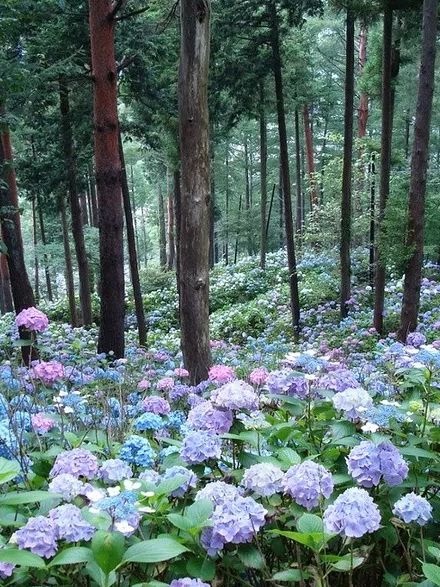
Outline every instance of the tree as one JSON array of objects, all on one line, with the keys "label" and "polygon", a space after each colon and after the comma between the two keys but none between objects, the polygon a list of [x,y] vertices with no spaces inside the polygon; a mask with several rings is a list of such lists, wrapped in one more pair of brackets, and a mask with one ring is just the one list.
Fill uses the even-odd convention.
[{"label": "tree", "polygon": [[211,359],[209,331],[209,216],[210,212],[209,131],[207,90],[210,47],[210,0],[181,0],[181,46],[179,80],[179,121],[181,164],[181,192],[179,261],[181,340],[184,363],[190,374],[191,382],[196,383],[207,378]]},{"label": "tree", "polygon": [[423,11],[422,49],[413,146],[412,152],[408,215],[407,238],[406,243],[411,253],[405,272],[403,298],[398,339],[405,343],[408,333],[416,329],[420,302],[420,294],[424,248],[424,222],[426,185],[429,156],[429,145],[433,98],[437,32],[438,8],[438,0],[424,0]]},{"label": "tree", "polygon": [[121,2],[112,4],[109,0],[89,0],[89,17],[94,107],[95,168],[99,218],[101,293],[100,324],[98,346],[98,352],[113,352],[115,357],[122,357],[124,353],[124,271],[123,248],[123,218],[121,188],[121,165],[118,146],[119,140],[119,131],[117,107],[117,75],[114,45],[114,34],[116,10]]}]

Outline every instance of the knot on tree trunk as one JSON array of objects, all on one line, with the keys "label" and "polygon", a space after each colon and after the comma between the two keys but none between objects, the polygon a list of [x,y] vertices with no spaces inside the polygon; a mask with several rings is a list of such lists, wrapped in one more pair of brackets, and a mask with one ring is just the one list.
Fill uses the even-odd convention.
[{"label": "knot on tree trunk", "polygon": [[208,11],[208,6],[206,1],[204,0],[199,0],[196,4],[196,14],[197,20],[201,23],[204,21],[207,15]]},{"label": "knot on tree trunk", "polygon": [[206,280],[200,277],[196,279],[195,284],[195,290],[199,290],[203,288],[206,284]]}]

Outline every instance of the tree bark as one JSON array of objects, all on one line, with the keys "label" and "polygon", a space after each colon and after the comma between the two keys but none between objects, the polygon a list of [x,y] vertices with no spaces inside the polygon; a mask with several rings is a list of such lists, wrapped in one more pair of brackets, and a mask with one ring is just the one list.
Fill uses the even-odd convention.
[{"label": "tree bark", "polygon": [[245,200],[244,204],[245,220],[245,226],[247,246],[247,252],[249,256],[252,255],[252,247],[250,229],[250,189],[249,166],[249,161],[248,140],[246,135],[244,144],[245,170]]},{"label": "tree bark", "polygon": [[347,303],[351,296],[351,224],[352,202],[352,166],[353,144],[353,127],[354,87],[354,60],[355,38],[355,19],[352,10],[348,7],[346,17],[346,62],[345,95],[344,128],[344,151],[342,185],[341,220],[341,235],[340,252],[341,274],[340,309],[341,318],[345,318],[349,312]]},{"label": "tree bark", "polygon": [[174,203],[176,234],[176,281],[179,298],[180,301],[180,243],[181,235],[180,237],[181,215],[181,180],[180,167],[178,167],[174,170],[173,177]]},{"label": "tree bark", "polygon": [[[37,200],[37,209],[39,217],[41,240],[44,247],[47,243],[46,237],[46,233],[44,223],[44,217],[42,208],[41,199],[38,192],[36,196]],[[44,253],[44,262],[46,285],[48,296],[49,301],[53,301],[53,295],[51,279],[50,274],[48,257],[46,253]]]},{"label": "tree bark", "polygon": [[[369,113],[369,99],[368,94],[364,91],[362,91],[360,97],[358,111],[358,138],[365,138],[367,131],[367,125]],[[361,25],[359,43],[359,76],[361,76],[365,68],[367,56],[367,37],[368,31],[366,23],[363,21]]]},{"label": "tree bark", "polygon": [[375,260],[375,231],[376,225],[375,212],[376,202],[375,204],[376,196],[376,157],[373,151],[371,158],[369,169],[370,183],[370,218],[369,241],[369,282],[371,287],[374,288]]},{"label": "tree bark", "polygon": [[40,286],[39,269],[39,265],[37,251],[38,240],[37,229],[36,201],[34,196],[32,200],[32,219],[33,231],[32,229],[33,237],[34,261],[34,289],[35,297],[37,304],[40,300]]},{"label": "tree bark", "polygon": [[424,223],[426,184],[429,159],[429,145],[434,85],[438,8],[438,0],[424,0],[423,13],[422,51],[419,78],[419,82],[411,165],[411,178],[410,182],[407,237],[406,245],[412,252],[406,268],[403,294],[403,298],[398,339],[405,343],[409,331],[414,331],[417,325],[419,307],[420,303],[420,294],[424,248]]},{"label": "tree bark", "polygon": [[0,254],[0,265],[1,285],[3,305],[5,313],[12,312],[14,311],[13,298],[12,299],[11,285],[8,264],[7,255]]},{"label": "tree bark", "polygon": [[311,210],[313,211],[319,207],[319,202],[316,184],[315,171],[315,166],[313,144],[313,133],[311,125],[309,105],[304,104],[303,109],[304,132],[305,136],[306,154],[309,180],[310,198]]},{"label": "tree bark", "polygon": [[112,350],[116,359],[124,356],[124,319],[125,315],[124,300],[123,218],[121,187],[121,170],[118,145],[117,72],[114,49],[114,31],[115,21],[112,12],[113,3],[109,0],[89,0],[89,14],[91,47],[92,77],[94,84],[94,128],[96,180],[99,216],[101,285],[101,301],[98,352],[108,353]]},{"label": "tree bark", "polygon": [[80,291],[80,299],[82,319],[84,325],[90,325],[92,322],[92,314],[90,290],[90,279],[89,266],[84,238],[83,227],[82,212],[78,195],[76,169],[76,160],[74,149],[69,100],[69,90],[66,81],[60,77],[59,84],[60,107],[61,117],[61,129],[64,157],[66,169],[66,176],[68,189],[72,224],[72,230],[78,267]]},{"label": "tree bark", "polygon": [[262,83],[260,87],[260,161],[260,179],[261,213],[261,224],[260,228],[261,232],[260,241],[260,266],[264,271],[266,263],[267,241],[266,220],[267,222],[267,165],[268,154],[267,139],[267,126],[265,104],[265,95],[264,84]]},{"label": "tree bark", "polygon": [[93,169],[93,165],[89,163],[88,169],[88,173],[89,185],[91,204],[92,220],[92,224],[94,227],[98,227],[99,223],[98,206],[96,194],[96,188],[95,175]]},{"label": "tree bark", "polygon": [[138,232],[137,221],[136,207],[135,190],[134,173],[133,166],[131,163],[130,167],[131,183],[131,206],[133,215],[133,219],[135,236],[137,254],[138,262],[138,268],[140,268],[140,249]]},{"label": "tree bark", "polygon": [[284,200],[284,216],[288,262],[290,294],[290,300],[293,330],[295,337],[299,334],[300,313],[298,281],[294,237],[289,162],[283,88],[282,67],[279,38],[279,28],[276,4],[274,0],[270,0],[269,4],[270,14],[270,24],[271,42],[276,99],[278,126],[280,150],[281,171]]},{"label": "tree bark", "polygon": [[181,340],[184,362],[193,384],[207,379],[211,360],[209,332],[209,212],[210,208],[209,131],[207,90],[210,46],[210,0],[181,0],[181,46],[179,80],[179,108],[181,171],[182,176],[181,191],[180,260],[181,330]]},{"label": "tree bark", "polygon": [[298,234],[302,235],[304,215],[302,201],[301,169],[301,149],[300,140],[299,117],[298,107],[296,107],[294,116],[295,140],[295,150],[296,172],[296,230]]},{"label": "tree bark", "polygon": [[164,270],[166,267],[167,262],[166,247],[166,236],[165,213],[164,201],[162,187],[162,182],[160,179],[158,187],[158,198],[159,232],[159,244],[160,266]]},{"label": "tree bark", "polygon": [[226,146],[225,169],[226,176],[225,181],[225,232],[224,237],[225,241],[224,246],[224,255],[225,265],[229,265],[229,210],[230,194],[229,171],[229,142]]},{"label": "tree bark", "polygon": [[167,213],[168,223],[167,222],[168,229],[168,245],[167,268],[170,271],[174,269],[175,265],[175,233],[174,228],[175,222],[174,203],[174,199],[173,186],[171,182],[171,175],[169,170],[167,170]]},{"label": "tree bark", "polygon": [[66,287],[69,304],[69,308],[71,325],[75,328],[78,324],[78,318],[76,306],[74,282],[72,260],[69,239],[69,233],[64,199],[61,195],[60,200],[60,213],[63,237],[63,242],[65,262]]},{"label": "tree bark", "polygon": [[[0,206],[3,210],[0,217],[1,223],[1,230],[4,243],[7,248],[7,259],[12,295],[16,314],[27,308],[35,306],[35,299],[26,268],[24,258],[24,253],[20,219],[16,178],[13,162],[12,150],[9,131],[4,124],[0,134],[0,168],[1,172],[0,191]],[[29,366],[30,360],[39,357],[34,347],[30,344],[21,347],[22,357],[25,364]],[[20,327],[20,338],[24,341],[31,341],[31,334]],[[0,104],[0,117],[4,116],[4,109]]]}]

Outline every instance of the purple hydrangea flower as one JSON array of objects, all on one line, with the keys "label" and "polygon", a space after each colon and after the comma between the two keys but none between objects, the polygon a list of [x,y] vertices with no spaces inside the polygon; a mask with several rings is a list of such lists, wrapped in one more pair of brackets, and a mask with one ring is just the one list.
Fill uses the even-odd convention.
[{"label": "purple hydrangea flower", "polygon": [[212,432],[218,434],[228,433],[233,423],[233,413],[229,410],[224,410],[216,409],[210,401],[203,401],[192,408],[188,415],[187,423],[188,427],[194,430],[202,430]]},{"label": "purple hydrangea flower", "polygon": [[351,450],[349,455],[346,460],[349,474],[356,480],[358,484],[364,487],[370,487],[377,486],[380,482],[382,478],[390,486],[394,486],[400,484],[408,475],[408,466],[396,448],[390,442],[384,442],[377,445],[370,441],[363,441]]},{"label": "purple hydrangea flower", "polygon": [[270,496],[282,490],[282,485],[283,473],[280,468],[270,463],[260,463],[253,465],[245,471],[242,481],[242,485],[246,490],[251,491],[260,496]]},{"label": "purple hydrangea flower", "polygon": [[287,395],[297,397],[300,399],[306,399],[309,395],[309,382],[302,376],[295,372],[288,369],[284,369],[270,373],[267,383],[270,393],[276,395]]},{"label": "purple hydrangea flower", "polygon": [[188,491],[192,488],[196,487],[197,482],[197,478],[195,474],[190,470],[184,467],[180,466],[175,466],[167,469],[162,476],[162,480],[169,479],[182,476],[184,480],[180,486],[180,487],[173,491],[171,494],[172,497],[183,497],[187,491]]},{"label": "purple hydrangea flower", "polygon": [[183,578],[181,579],[176,579],[171,582],[170,587],[209,587],[211,586],[207,583],[202,582],[200,579]]},{"label": "purple hydrangea flower", "polygon": [[63,499],[70,502],[79,495],[83,495],[86,489],[85,484],[76,477],[68,473],[64,473],[56,476],[49,484],[48,491],[54,493],[62,495]]},{"label": "purple hydrangea flower", "polygon": [[341,368],[330,372],[320,377],[316,382],[315,388],[326,389],[337,392],[343,391],[349,388],[359,388],[359,383],[351,371]]},{"label": "purple hydrangea flower", "polygon": [[50,520],[42,515],[29,519],[25,526],[24,526],[15,533],[16,541],[20,549],[28,549],[33,553],[48,559],[57,553],[56,534],[55,524]]},{"label": "purple hydrangea flower", "polygon": [[189,464],[198,464],[210,459],[220,459],[222,444],[221,438],[214,434],[208,432],[198,431],[194,431],[187,434],[183,440],[183,442],[180,453],[182,459]]},{"label": "purple hydrangea flower", "polygon": [[204,488],[197,492],[195,499],[196,501],[201,499],[210,501],[214,504],[219,504],[225,502],[234,502],[237,498],[242,496],[242,490],[234,486],[221,481],[215,481],[207,484]]},{"label": "purple hydrangea flower", "polygon": [[150,470],[146,470],[140,473],[139,478],[139,479],[152,484],[157,485],[160,481],[160,474],[155,471],[151,469]]},{"label": "purple hydrangea flower", "polygon": [[167,415],[171,410],[169,402],[165,399],[161,397],[156,395],[152,395],[145,398],[142,402],[142,407],[146,412],[150,412],[157,415]]},{"label": "purple hydrangea flower", "polygon": [[334,486],[332,477],[330,472],[321,465],[309,460],[297,465],[290,467],[285,474],[283,480],[284,492],[293,498],[296,503],[310,510],[319,505],[319,501],[322,497],[327,498],[331,495]]},{"label": "purple hydrangea flower", "polygon": [[134,475],[130,466],[120,459],[110,459],[103,462],[99,470],[99,475],[102,480],[107,483],[116,483],[121,481],[124,479],[129,479]]},{"label": "purple hydrangea flower", "polygon": [[218,383],[223,384],[231,381],[236,378],[235,372],[233,368],[223,365],[213,365],[209,370],[209,380]]},{"label": "purple hydrangea flower", "polygon": [[414,522],[419,525],[422,526],[426,525],[432,518],[432,507],[428,500],[412,492],[405,495],[396,502],[392,510],[394,514],[408,524]]},{"label": "purple hydrangea flower", "polygon": [[16,317],[16,326],[26,328],[27,330],[37,332],[42,332],[47,329],[49,321],[45,314],[34,307],[30,307],[21,311]]},{"label": "purple hydrangea flower", "polygon": [[265,523],[265,518],[267,510],[250,497],[237,497],[234,501],[222,502],[215,507],[212,517],[210,519],[212,523],[212,527],[206,528],[202,531],[201,539],[201,543],[210,556],[214,556],[228,543],[238,544],[250,542],[254,536]]},{"label": "purple hydrangea flower", "polygon": [[343,411],[346,418],[352,421],[360,420],[368,410],[372,408],[373,404],[373,400],[366,390],[359,388],[349,388],[341,392],[335,394],[332,399],[335,409]]},{"label": "purple hydrangea flower", "polygon": [[258,396],[250,385],[244,381],[239,380],[235,380],[213,391],[211,395],[211,401],[216,407],[232,410],[257,410],[259,406],[259,400]]},{"label": "purple hydrangea flower", "polygon": [[416,348],[418,348],[424,344],[426,343],[426,338],[422,333],[418,332],[412,332],[408,334],[407,339],[407,345],[410,345]]},{"label": "purple hydrangea flower", "polygon": [[37,379],[41,379],[42,383],[48,386],[63,378],[65,374],[64,366],[60,363],[56,361],[40,361],[32,367],[33,376]]},{"label": "purple hydrangea flower", "polygon": [[377,506],[369,495],[366,490],[358,488],[349,488],[336,499],[334,503],[326,508],[323,519],[325,530],[329,533],[339,534],[346,537],[360,538],[367,533],[371,533],[379,529],[381,520],[380,512]]},{"label": "purple hydrangea flower", "polygon": [[71,543],[84,540],[86,541],[90,540],[95,532],[95,528],[86,521],[83,517],[80,508],[70,504],[65,504],[50,510],[48,516],[52,523],[54,524],[56,537],[58,539],[64,539],[66,542]]},{"label": "purple hydrangea flower", "polygon": [[95,478],[98,470],[98,462],[96,457],[89,451],[85,449],[77,448],[72,450],[64,452],[58,455],[50,472],[50,477],[52,478],[64,473],[68,473],[76,477],[85,477],[89,479]]},{"label": "purple hydrangea flower", "polygon": [[16,566],[15,564],[10,563],[0,562],[0,579],[5,579],[12,576],[14,570]]}]

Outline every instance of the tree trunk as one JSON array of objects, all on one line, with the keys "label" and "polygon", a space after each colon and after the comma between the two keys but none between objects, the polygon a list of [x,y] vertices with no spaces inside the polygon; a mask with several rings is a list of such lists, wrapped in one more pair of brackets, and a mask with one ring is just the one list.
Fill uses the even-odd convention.
[{"label": "tree trunk", "polygon": [[84,226],[89,224],[89,220],[87,206],[87,201],[86,192],[82,190],[79,194],[79,201],[81,213],[81,217],[82,225]]},{"label": "tree trunk", "polygon": [[352,170],[353,134],[354,78],[355,19],[352,10],[348,7],[346,17],[346,68],[345,91],[344,134],[344,152],[342,186],[341,219],[341,235],[340,252],[341,274],[340,309],[341,318],[345,318],[349,312],[347,302],[351,296],[351,220],[352,198]]},{"label": "tree trunk", "polygon": [[13,299],[12,297],[10,277],[9,272],[7,256],[3,254],[0,254],[0,267],[1,283],[2,297],[4,308],[4,312],[8,313],[14,311]]},{"label": "tree trunk", "polygon": [[413,252],[406,267],[400,325],[398,336],[399,341],[405,342],[408,333],[416,329],[418,317],[424,248],[424,220],[427,173],[429,161],[429,144],[434,85],[438,7],[438,0],[424,0],[423,15],[422,51],[419,78],[419,82],[411,165],[411,175],[409,197],[409,208],[407,238],[406,245]]},{"label": "tree trunk", "polygon": [[173,177],[174,201],[175,222],[176,230],[176,281],[178,294],[180,299],[180,241],[181,211],[181,183],[180,166],[174,170]]},{"label": "tree trunk", "polygon": [[38,240],[37,231],[37,222],[36,205],[36,201],[35,196],[32,200],[32,213],[33,237],[34,259],[34,287],[35,299],[37,303],[40,301],[39,266],[37,251]]},{"label": "tree trunk", "polygon": [[[2,237],[8,252],[7,258],[13,301],[16,314],[27,308],[35,306],[34,294],[30,283],[25,264],[24,255],[15,171],[13,165],[12,150],[8,128],[4,125],[0,134],[0,168],[1,172],[0,191],[0,208],[4,209],[1,216],[1,227]],[[32,345],[21,346],[23,362],[28,365],[31,360],[39,356]],[[20,338],[24,341],[31,341],[30,333],[20,327]],[[0,118],[5,114],[3,108],[0,104]]]},{"label": "tree trunk", "polygon": [[147,331],[142,296],[138,267],[137,253],[130,197],[123,147],[120,132],[119,135],[119,150],[121,165],[121,177],[123,202],[126,226],[127,242],[129,257],[130,271],[136,315],[138,332],[139,346],[144,347],[147,341]]},{"label": "tree trunk", "polygon": [[295,251],[290,178],[286,123],[285,114],[283,89],[282,68],[279,38],[279,28],[277,10],[275,1],[271,0],[269,4],[270,14],[271,38],[271,42],[277,111],[280,151],[281,172],[284,201],[284,215],[289,274],[290,296],[290,300],[293,329],[296,337],[299,332],[300,312],[299,299],[298,280]]},{"label": "tree trunk", "polygon": [[267,211],[267,161],[268,157],[267,136],[267,126],[265,106],[265,99],[264,84],[262,83],[260,87],[260,183],[261,205],[261,224],[260,228],[261,232],[260,241],[260,266],[264,271],[266,263],[267,241],[266,221]]},{"label": "tree trunk", "polygon": [[[369,112],[369,101],[368,94],[364,91],[362,91],[360,97],[358,111],[358,137],[363,139],[366,135]],[[363,21],[361,24],[359,44],[359,76],[361,76],[365,68],[367,56],[367,35],[368,31],[366,23]]]},{"label": "tree trunk", "polygon": [[160,266],[164,270],[166,267],[167,262],[166,247],[166,236],[165,213],[164,201],[162,187],[162,182],[160,179],[158,187],[158,204],[159,226],[159,244]]},{"label": "tree trunk", "polygon": [[411,120],[409,111],[408,111],[405,118],[405,131],[404,144],[405,157],[406,161],[409,157],[409,153],[410,131]]},{"label": "tree trunk", "polygon": [[60,105],[61,119],[61,128],[66,174],[69,196],[72,225],[72,232],[74,240],[76,256],[78,267],[80,290],[80,299],[82,319],[84,325],[90,325],[92,322],[92,314],[90,290],[90,281],[89,266],[84,238],[81,206],[78,195],[76,171],[76,159],[74,150],[69,100],[69,90],[65,80],[60,77],[59,84]]},{"label": "tree trunk", "polygon": [[92,220],[92,224],[95,228],[99,226],[98,203],[97,204],[96,189],[95,175],[94,173],[92,164],[89,164],[88,169],[88,173],[90,196],[91,202]]},{"label": "tree trunk", "polygon": [[309,181],[310,198],[311,210],[313,211],[318,208],[319,204],[318,194],[317,192],[315,174],[315,168],[313,144],[313,133],[311,125],[309,105],[304,104],[303,109],[304,131],[305,137],[306,153]]},{"label": "tree trunk", "polygon": [[168,230],[168,245],[167,268],[169,271],[173,270],[175,266],[175,237],[174,226],[175,222],[174,201],[173,187],[171,183],[171,175],[169,170],[167,170],[167,210],[168,224],[167,222]]},{"label": "tree trunk", "polygon": [[69,306],[71,326],[76,327],[78,324],[78,320],[75,297],[74,279],[73,275],[72,260],[69,239],[69,233],[64,199],[61,195],[60,200],[60,213],[62,228],[65,263],[66,286]]},{"label": "tree trunk", "polygon": [[243,198],[242,197],[242,193],[240,190],[239,199],[238,212],[238,216],[237,229],[235,242],[234,259],[234,264],[236,264],[237,263],[238,255],[240,228],[241,221],[242,203]]},{"label": "tree trunk", "polygon": [[303,221],[304,213],[302,203],[301,167],[301,149],[300,140],[299,117],[298,106],[295,109],[294,121],[295,133],[295,149],[296,171],[296,230],[301,236],[303,228]]},{"label": "tree trunk", "polygon": [[101,295],[100,327],[98,345],[98,352],[114,352],[115,359],[124,356],[124,270],[123,247],[123,216],[121,190],[121,171],[118,144],[117,81],[117,73],[114,50],[114,28],[115,22],[112,12],[113,3],[109,0],[89,0],[89,12],[91,45],[92,77],[94,84],[94,126],[96,181],[98,198],[100,241]]},{"label": "tree trunk", "polygon": [[244,145],[245,167],[245,200],[244,205],[245,229],[247,245],[247,252],[249,256],[252,254],[252,247],[250,231],[250,189],[249,166],[249,160],[248,141],[246,136]]},{"label": "tree trunk", "polygon": [[138,231],[137,222],[136,205],[135,194],[135,190],[134,173],[133,166],[131,163],[130,167],[131,183],[131,205],[133,216],[134,227],[136,246],[138,262],[138,268],[140,268],[140,249]]},{"label": "tree trunk", "polygon": [[[46,233],[44,223],[44,218],[41,201],[39,194],[37,192],[37,209],[39,217],[41,240],[44,247],[47,243],[46,237]],[[49,263],[48,258],[46,253],[44,253],[44,263],[45,273],[46,285],[48,296],[49,301],[53,301],[53,296],[52,285],[50,276]]]},{"label": "tree trunk", "polygon": [[225,182],[225,230],[224,238],[225,240],[224,249],[224,255],[225,265],[229,265],[229,205],[230,195],[229,172],[229,142],[226,146],[225,171],[226,175]]},{"label": "tree trunk", "polygon": [[179,81],[179,109],[181,170],[182,176],[180,246],[181,343],[185,366],[190,373],[190,381],[194,384],[206,379],[211,362],[209,331],[209,222],[210,196],[208,99],[207,94],[210,42],[210,0],[181,0],[181,47]]},{"label": "tree trunk", "polygon": [[384,299],[385,295],[386,269],[378,244],[381,240],[385,211],[389,193],[391,164],[392,124],[392,92],[391,88],[392,70],[392,43],[393,11],[386,5],[384,15],[383,45],[382,82],[382,118],[381,141],[381,160],[379,198],[379,204],[376,235],[375,256],[376,269],[375,276],[375,295],[373,324],[378,333],[382,334],[383,330]]},{"label": "tree trunk", "polygon": [[371,158],[369,173],[370,179],[370,219],[369,242],[369,282],[371,287],[374,288],[375,250],[375,227],[376,223],[375,216],[376,184],[376,157],[373,151]]}]

